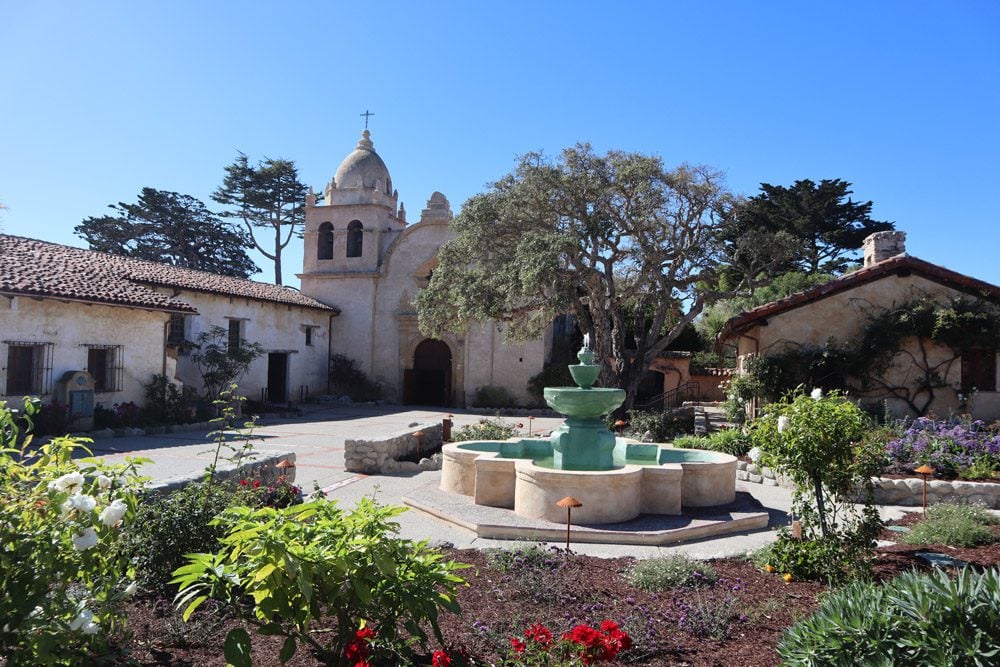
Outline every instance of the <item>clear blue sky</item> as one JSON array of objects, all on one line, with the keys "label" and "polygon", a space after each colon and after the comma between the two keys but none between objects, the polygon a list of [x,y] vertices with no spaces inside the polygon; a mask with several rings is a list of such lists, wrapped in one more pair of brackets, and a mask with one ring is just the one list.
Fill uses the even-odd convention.
[{"label": "clear blue sky", "polygon": [[[372,110],[371,134],[413,221],[433,191],[443,191],[457,213],[463,201],[512,168],[516,154],[539,149],[553,153],[580,140],[602,151],[612,148],[660,154],[667,164],[700,163],[725,171],[730,189],[752,195],[760,182],[786,185],[803,178],[841,178],[854,183],[855,200],[874,200],[874,218],[891,220],[908,234],[909,253],[1000,285],[1000,217],[997,213],[1000,173],[1000,5],[994,1],[943,2],[453,2],[109,2],[0,0],[0,201],[9,208],[0,215],[3,232],[82,246],[72,227],[117,201],[133,202],[144,185],[189,194],[206,202],[237,153],[294,159],[303,181],[320,191],[358,139],[364,110]],[[286,262],[286,284],[301,267],[301,240]],[[274,272],[262,261],[257,279],[270,280]]]}]

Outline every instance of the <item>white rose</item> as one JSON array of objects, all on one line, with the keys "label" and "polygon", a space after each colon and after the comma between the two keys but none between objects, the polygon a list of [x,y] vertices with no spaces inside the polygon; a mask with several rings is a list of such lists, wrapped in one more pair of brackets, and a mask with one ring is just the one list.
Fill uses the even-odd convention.
[{"label": "white rose", "polygon": [[811,398],[814,400],[819,400],[823,398],[823,394],[822,389],[818,388],[814,388],[811,393]]},{"label": "white rose", "polygon": [[138,588],[137,582],[133,581],[124,589],[124,594],[126,598],[130,598],[136,594]]},{"label": "white rose", "polygon": [[82,474],[78,472],[68,473],[51,482],[48,488],[61,492],[75,493],[82,489],[84,482],[84,478]]},{"label": "white rose", "polygon": [[789,426],[790,422],[789,418],[784,415],[778,416],[777,425],[777,429],[779,433],[781,433],[787,430]]},{"label": "white rose", "polygon": [[96,545],[98,541],[98,537],[94,528],[92,527],[87,527],[80,533],[75,534],[72,538],[74,548],[78,551],[84,551]]},{"label": "white rose", "polygon": [[78,630],[86,634],[96,634],[99,629],[97,623],[93,621],[93,614],[90,610],[84,609],[78,615],[70,624],[70,629],[74,631]]},{"label": "white rose", "polygon": [[96,477],[97,485],[102,489],[107,489],[111,487],[112,482],[111,478],[105,475],[101,474]]},{"label": "white rose", "polygon": [[760,460],[762,452],[759,447],[754,447],[749,450],[747,454],[751,461],[756,464]]},{"label": "white rose", "polygon": [[100,513],[99,518],[105,526],[112,527],[116,525],[125,515],[128,508],[126,503],[120,499],[116,499]]},{"label": "white rose", "polygon": [[89,495],[79,494],[74,494],[68,498],[62,507],[64,516],[70,512],[76,510],[82,513],[88,513],[94,510],[97,504],[96,499]]}]

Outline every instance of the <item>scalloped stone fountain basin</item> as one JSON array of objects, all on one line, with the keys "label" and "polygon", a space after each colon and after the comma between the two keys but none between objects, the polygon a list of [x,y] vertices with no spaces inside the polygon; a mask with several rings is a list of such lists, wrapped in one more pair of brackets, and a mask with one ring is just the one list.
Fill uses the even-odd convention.
[{"label": "scalloped stone fountain basin", "polygon": [[735,498],[737,458],[717,452],[669,448],[617,437],[608,430],[602,418],[622,404],[626,393],[620,389],[592,388],[600,372],[585,337],[584,347],[578,354],[581,364],[568,367],[578,387],[544,388],[544,400],[567,419],[548,439],[515,438],[505,441],[481,441],[446,444],[443,448],[441,490],[473,497],[475,504],[512,509],[520,516],[561,523],[566,516],[556,503],[568,495],[583,503],[573,513],[574,522],[582,525],[626,522],[642,514],[680,515],[682,507],[702,508],[731,503]]},{"label": "scalloped stone fountain basin", "polygon": [[506,441],[481,441],[446,444],[443,449],[441,490],[471,496],[476,504],[511,509],[523,516],[557,522],[565,522],[565,512],[555,504],[569,494],[584,504],[573,512],[573,522],[583,525],[628,521],[641,514],[679,515],[684,507],[700,508],[728,504],[734,501],[737,458],[722,453],[665,447],[617,437],[615,448],[617,463],[609,470],[561,470],[553,467],[550,441],[539,439],[513,439]]}]

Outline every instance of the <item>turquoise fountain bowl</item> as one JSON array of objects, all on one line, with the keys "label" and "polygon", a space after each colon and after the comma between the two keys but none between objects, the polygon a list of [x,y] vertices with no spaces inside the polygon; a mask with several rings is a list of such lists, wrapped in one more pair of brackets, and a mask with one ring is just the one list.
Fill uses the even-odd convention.
[{"label": "turquoise fountain bowl", "polygon": [[592,418],[597,417],[610,413],[622,404],[625,398],[625,390],[613,388],[593,388],[585,389],[573,387],[545,387],[543,393],[544,399],[549,406],[558,413],[574,417]]}]

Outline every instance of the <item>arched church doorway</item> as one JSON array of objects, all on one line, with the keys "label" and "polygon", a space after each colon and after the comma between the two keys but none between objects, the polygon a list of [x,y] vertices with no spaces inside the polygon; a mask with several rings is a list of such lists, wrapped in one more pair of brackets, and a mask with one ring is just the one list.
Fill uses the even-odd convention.
[{"label": "arched church doorway", "polygon": [[426,339],[417,346],[414,352],[412,369],[407,369],[404,373],[404,403],[446,407],[451,405],[452,385],[452,351],[444,341],[433,339]]}]

